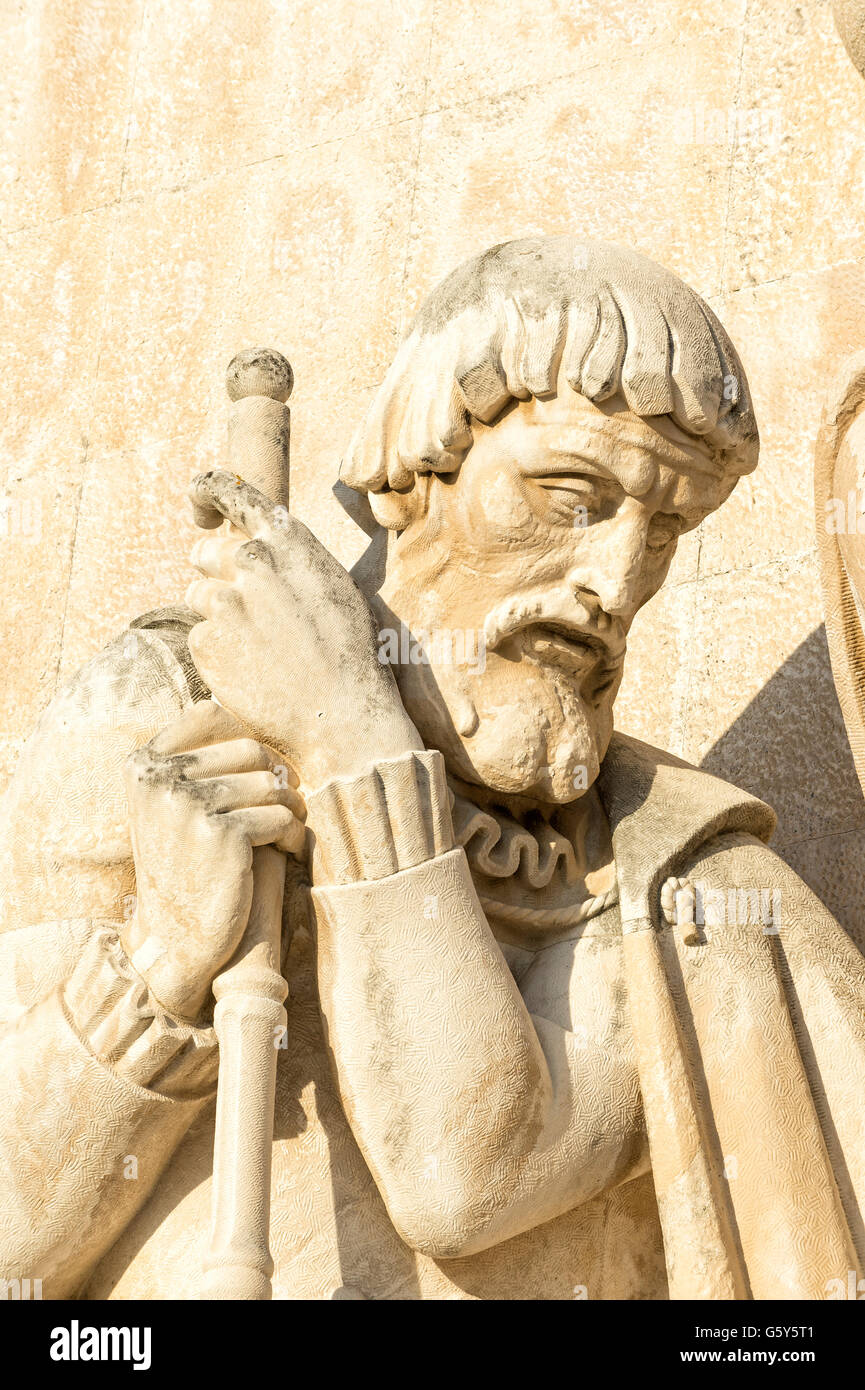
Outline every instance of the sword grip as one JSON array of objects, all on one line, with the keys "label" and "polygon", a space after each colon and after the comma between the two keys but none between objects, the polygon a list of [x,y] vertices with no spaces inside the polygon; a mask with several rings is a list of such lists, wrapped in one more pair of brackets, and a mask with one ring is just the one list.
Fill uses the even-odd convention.
[{"label": "sword grip", "polygon": [[[215,1024],[220,1054],[214,1145],[211,1237],[200,1295],[206,1299],[267,1300],[272,1296],[273,1261],[269,1249],[270,1189],[277,1048],[288,1022],[284,1003],[288,990],[280,970],[282,909],[286,863],[284,855],[269,845],[253,850],[253,897],[247,929],[236,957],[214,982]],[[229,366],[225,383],[233,404],[229,424],[229,455],[234,471],[279,505],[288,506],[290,418],[286,402],[293,386],[292,367],[282,355],[268,348],[238,353]],[[211,508],[196,506],[196,522],[209,529],[221,524],[223,516]]]},{"label": "sword grip", "polygon": [[204,1264],[202,1295],[205,1299],[270,1300],[273,1263],[269,1248],[270,1185],[277,1050],[288,1021],[284,1004],[288,989],[280,970],[280,933],[286,857],[268,845],[253,851],[254,888],[250,917],[243,943],[233,963],[214,982],[213,991],[217,1002],[213,1020],[220,1050],[214,1153],[211,1242]]}]

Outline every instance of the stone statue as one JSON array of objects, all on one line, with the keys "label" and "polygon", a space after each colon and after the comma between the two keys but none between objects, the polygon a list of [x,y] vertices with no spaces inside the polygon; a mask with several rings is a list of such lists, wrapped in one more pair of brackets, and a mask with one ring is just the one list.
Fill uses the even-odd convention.
[{"label": "stone statue", "polygon": [[845,364],[824,410],[815,453],[815,516],[826,631],[833,676],[859,781],[865,793],[865,579],[865,354],[860,354]]},{"label": "stone statue", "polygon": [[212,982],[244,952],[260,850],[286,854],[282,972],[288,985],[287,1027],[278,1030],[270,1221],[276,1298],[841,1298],[861,1274],[865,1193],[865,963],[845,932],[767,844],[775,819],[765,804],[612,728],[630,622],[664,582],[679,537],[722,503],[757,460],[758,434],[743,368],[721,324],[693,291],[648,259],[614,247],[561,236],[506,243],[470,260],[439,285],[416,317],[344,461],[341,487],[365,514],[373,542],[351,578],[300,521],[233,473],[213,471],[194,482],[197,516],[231,523],[198,543],[189,606],[145,615],[83,669],[44,714],[5,796],[0,863],[4,891],[0,980],[0,1273],[42,1279],[45,1296],[196,1298],[208,1241],[217,1061]]}]

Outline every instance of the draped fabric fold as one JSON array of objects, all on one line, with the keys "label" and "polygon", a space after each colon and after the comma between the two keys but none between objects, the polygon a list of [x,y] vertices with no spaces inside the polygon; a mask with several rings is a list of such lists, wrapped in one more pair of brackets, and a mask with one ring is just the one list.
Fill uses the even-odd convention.
[{"label": "draped fabric fold", "polygon": [[[865,617],[862,594],[851,579],[838,539],[841,529],[848,529],[851,519],[857,529],[862,522],[860,510],[863,490],[861,471],[854,495],[854,516],[850,517],[848,488],[837,475],[838,458],[851,427],[865,405],[865,351],[848,362],[824,412],[815,453],[815,524],[826,633],[834,681],[859,781],[865,793]],[[857,543],[865,549],[865,536]]]},{"label": "draped fabric fold", "polygon": [[[862,1078],[865,1074],[865,962],[848,937],[811,893],[765,846],[775,821],[770,808],[735,788],[632,739],[616,735],[601,773],[600,792],[612,826],[621,906],[626,981],[671,1298],[826,1298],[860,1271],[865,1183]],[[732,864],[738,881],[731,891],[757,891],[749,876],[771,876],[785,903],[780,927],[731,918],[707,927],[700,945],[689,945],[659,919],[660,884],[667,875],[688,872],[729,890]]]}]

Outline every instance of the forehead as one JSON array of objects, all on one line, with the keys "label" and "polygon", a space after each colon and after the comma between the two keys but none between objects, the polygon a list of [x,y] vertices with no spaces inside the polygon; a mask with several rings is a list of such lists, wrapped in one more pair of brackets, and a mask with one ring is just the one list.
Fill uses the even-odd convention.
[{"label": "forehead", "polygon": [[[520,402],[494,425],[480,430],[487,449],[498,455],[500,450],[513,459],[523,473],[548,475],[552,473],[601,472],[615,478],[627,492],[639,497],[663,484],[672,484],[675,492],[705,498],[710,504],[722,483],[721,471],[706,445],[680,430],[667,416],[646,420],[611,402],[599,407],[570,391],[551,399]],[[480,442],[475,429],[475,446]]]}]

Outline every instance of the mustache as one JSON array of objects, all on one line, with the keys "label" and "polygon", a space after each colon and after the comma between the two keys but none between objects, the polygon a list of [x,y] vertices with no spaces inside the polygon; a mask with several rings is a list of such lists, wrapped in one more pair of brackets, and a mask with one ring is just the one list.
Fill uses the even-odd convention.
[{"label": "mustache", "polygon": [[542,627],[589,648],[612,670],[621,665],[625,657],[627,632],[622,620],[607,613],[592,594],[576,594],[571,590],[563,589],[534,595],[520,595],[495,606],[485,618],[483,632],[487,651],[495,650],[516,633],[531,627]]}]

